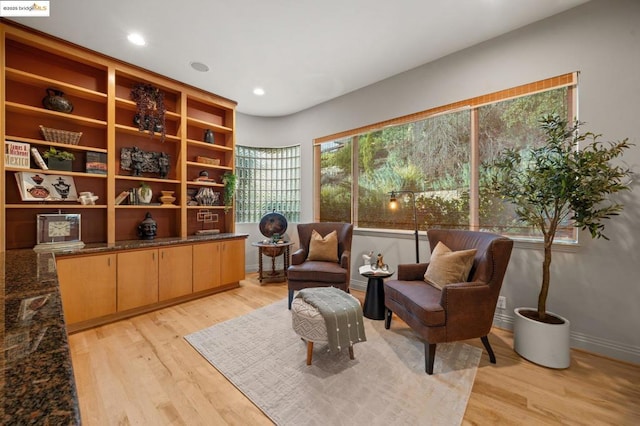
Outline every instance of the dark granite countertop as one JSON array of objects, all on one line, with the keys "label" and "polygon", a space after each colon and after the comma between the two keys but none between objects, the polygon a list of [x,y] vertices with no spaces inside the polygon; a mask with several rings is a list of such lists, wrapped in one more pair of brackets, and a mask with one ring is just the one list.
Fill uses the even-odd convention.
[{"label": "dark granite countertop", "polygon": [[151,240],[133,240],[119,241],[114,244],[98,243],[100,244],[88,244],[83,248],[78,250],[59,252],[56,253],[57,256],[72,255],[94,254],[122,250],[129,250],[186,244],[191,244],[200,242],[235,239],[246,239],[249,234],[227,233],[221,233],[219,234],[214,234],[196,235],[190,236],[185,239],[169,238],[158,238]]},{"label": "dark granite countertop", "polygon": [[51,424],[77,425],[81,423],[76,390],[55,266],[54,256],[50,254],[38,254],[29,249],[3,252],[0,266],[4,271],[0,278],[3,291],[1,304],[3,321],[2,338],[3,351],[2,360],[2,424],[30,425]]},{"label": "dark granite countertop", "polygon": [[185,239],[166,238],[147,241],[123,241],[112,245],[104,244],[91,244],[78,251],[61,253],[37,253],[30,249],[0,251],[0,284],[2,289],[0,305],[3,327],[0,333],[3,349],[1,361],[2,375],[0,382],[1,407],[0,416],[2,424],[21,425],[77,425],[81,424],[77,395],[55,264],[55,256],[98,253],[110,251],[157,247],[198,242],[243,238],[247,238],[248,234],[232,234],[227,233],[189,237]]}]

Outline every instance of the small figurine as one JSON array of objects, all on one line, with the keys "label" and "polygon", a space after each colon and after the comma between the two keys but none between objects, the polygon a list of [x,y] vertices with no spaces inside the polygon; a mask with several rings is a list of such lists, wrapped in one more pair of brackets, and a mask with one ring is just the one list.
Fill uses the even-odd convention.
[{"label": "small figurine", "polygon": [[149,212],[147,212],[145,218],[138,226],[138,235],[141,239],[146,240],[151,240],[155,238],[157,231],[157,224],[155,220],[154,220]]},{"label": "small figurine", "polygon": [[384,264],[383,257],[381,253],[380,252],[377,256],[377,266],[379,269],[383,269]]},{"label": "small figurine", "polygon": [[158,162],[160,177],[161,178],[163,179],[167,177],[169,171],[170,165],[169,158],[167,154],[163,152],[161,152],[158,158]]},{"label": "small figurine", "polygon": [[210,182],[214,182],[215,180],[209,177],[208,171],[204,170],[202,170],[199,174],[198,178],[195,179],[195,181]]}]

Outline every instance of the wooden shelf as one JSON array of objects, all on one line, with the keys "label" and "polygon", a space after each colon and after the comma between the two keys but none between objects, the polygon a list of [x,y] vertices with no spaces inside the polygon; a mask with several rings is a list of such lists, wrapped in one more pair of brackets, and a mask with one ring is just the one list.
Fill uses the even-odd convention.
[{"label": "wooden shelf", "polygon": [[[118,132],[125,133],[131,135],[141,136],[145,136],[150,138],[150,134],[146,130],[141,132],[138,128],[131,126],[123,125],[119,124],[115,124],[115,127]],[[182,138],[169,134],[165,134],[165,141],[172,142],[180,142]],[[152,138],[160,141],[160,133],[156,132]]]},{"label": "wooden shelf", "polygon": [[214,144],[198,141],[190,139],[186,139],[187,143],[190,147],[191,146],[208,149],[209,150],[216,151],[229,152],[233,152],[234,148],[225,146],[224,145]]},{"label": "wooden shelf", "polygon": [[[75,123],[86,126],[100,128],[106,128],[107,122],[102,120],[98,120],[77,115],[70,114],[48,110],[43,108],[35,107],[12,102],[5,102],[5,108],[7,112],[13,112],[24,115],[39,118],[50,118],[59,119],[63,121]],[[38,123],[34,123],[35,126]]]},{"label": "wooden shelf", "polygon": [[[136,237],[135,231],[144,210],[151,210],[159,225],[159,237],[187,238],[199,228],[196,210],[205,208],[223,212],[225,206],[188,206],[185,200],[198,188],[212,188],[214,192],[221,193],[225,185],[215,182],[191,182],[199,170],[206,170],[219,182],[224,172],[234,172],[235,138],[235,102],[81,47],[73,46],[58,39],[2,21],[0,25],[0,42],[4,47],[1,75],[4,98],[0,99],[0,117],[4,118],[1,137],[5,140],[27,143],[42,150],[49,146],[75,153],[74,171],[44,170],[36,168],[22,169],[4,166],[4,158],[0,158],[0,171],[5,177],[3,194],[0,198],[1,231],[18,226],[23,229],[36,226],[36,216],[39,210],[79,210],[91,225],[82,229],[84,243],[113,244]],[[74,202],[22,202],[13,174],[20,172],[74,177],[77,188],[95,193],[99,198],[97,205],[84,205]],[[166,134],[163,141],[158,133],[141,132],[133,122],[137,105],[129,98],[132,87],[139,83],[151,84],[163,91],[166,110]],[[147,153],[165,152],[170,158],[169,179],[160,178],[157,172],[142,172],[142,176],[131,176],[121,169],[121,149],[135,146]],[[173,205],[116,205],[115,199],[123,191],[138,187],[143,182],[149,184],[156,195],[163,190],[173,190],[177,199]],[[74,112],[70,114],[46,109],[40,104],[49,87],[61,91],[74,103]],[[42,139],[38,125],[84,133],[78,145],[49,142]],[[1,232],[0,249],[26,248],[35,246],[35,232]],[[86,158],[90,153],[98,153],[106,157],[107,174],[84,173]],[[232,210],[229,215],[223,214],[215,225],[224,234],[235,232],[234,214]],[[201,141],[205,129],[213,130],[216,144]],[[199,156],[220,160],[219,166],[192,161]],[[37,167],[31,158],[31,167]]]},{"label": "wooden shelf", "polygon": [[202,120],[191,118],[187,118],[188,125],[192,125],[204,129],[210,129],[218,133],[224,133],[228,134],[233,133],[233,129],[227,127],[214,124]]},{"label": "wooden shelf", "polygon": [[199,205],[197,206],[187,206],[187,209],[192,210],[210,209],[217,210],[224,210],[225,206],[205,206]]},{"label": "wooden shelf", "polygon": [[116,209],[171,209],[180,209],[181,207],[182,206],[174,205],[149,205],[141,204],[139,205],[116,205]]},{"label": "wooden shelf", "polygon": [[120,175],[116,175],[116,179],[121,180],[135,181],[142,182],[155,182],[167,184],[180,184],[181,182],[180,180],[166,179],[157,178],[140,176],[132,176]]},{"label": "wooden shelf", "polygon": [[62,210],[69,209],[106,209],[108,206],[100,204],[96,205],[84,205],[74,202],[69,201],[69,202],[63,204],[61,203],[50,203],[44,204],[41,202],[33,201],[35,202],[25,202],[25,204],[6,204],[4,208],[11,209],[58,209]]},{"label": "wooden shelf", "polygon": [[15,81],[32,85],[36,85],[45,88],[53,85],[56,89],[61,90],[67,95],[73,96],[81,98],[106,104],[108,99],[107,94],[94,91],[60,81],[40,76],[19,70],[7,67],[5,70],[7,80]]},{"label": "wooden shelf", "polygon": [[224,188],[224,185],[219,183],[211,182],[202,182],[188,181],[187,184],[188,186],[205,187],[215,187]]},{"label": "wooden shelf", "polygon": [[12,141],[24,142],[36,145],[44,145],[58,147],[67,150],[88,151],[102,153],[107,153],[108,149],[96,148],[88,146],[67,144],[55,142],[51,142],[44,140],[21,137],[8,135],[6,137],[7,141],[11,140]]},{"label": "wooden shelf", "polygon": [[220,170],[229,171],[233,170],[233,167],[221,165],[214,165],[203,163],[188,161],[186,162],[187,166],[199,167],[203,168],[214,169]]},{"label": "wooden shelf", "polygon": [[51,175],[57,175],[77,177],[84,177],[100,179],[107,179],[107,175],[103,174],[97,174],[81,172],[73,172],[58,170],[50,169],[46,170],[40,169],[24,169],[12,167],[5,167],[5,171],[18,172],[24,172]]},{"label": "wooden shelf", "polygon": [[[116,98],[116,104],[117,108],[121,108],[127,110],[136,111],[136,105],[134,101],[126,99],[120,98]],[[179,121],[181,117],[180,114],[170,111],[165,111],[165,118],[174,121]]]}]

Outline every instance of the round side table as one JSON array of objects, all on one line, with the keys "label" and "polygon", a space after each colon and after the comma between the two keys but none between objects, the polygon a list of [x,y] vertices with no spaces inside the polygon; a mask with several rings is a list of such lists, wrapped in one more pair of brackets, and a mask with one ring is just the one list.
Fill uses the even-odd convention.
[{"label": "round side table", "polygon": [[384,286],[383,288],[384,278],[390,277],[394,272],[389,270],[385,271],[377,270],[377,271],[361,273],[361,275],[368,278],[367,289],[363,309],[363,315],[369,319],[378,320],[384,320]]}]

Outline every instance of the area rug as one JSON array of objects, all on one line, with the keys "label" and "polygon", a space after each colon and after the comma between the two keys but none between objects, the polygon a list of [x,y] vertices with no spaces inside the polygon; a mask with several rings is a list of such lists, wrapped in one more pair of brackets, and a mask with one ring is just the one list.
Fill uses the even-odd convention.
[{"label": "area rug", "polygon": [[418,424],[441,425],[459,425],[463,417],[481,355],[482,349],[461,343],[438,344],[433,375],[426,375],[424,368],[424,345],[402,321],[395,319],[390,330],[384,329],[384,321],[364,319],[367,341],[354,345],[355,360],[350,360],[346,350],[334,355],[328,352],[328,346],[318,343],[314,346],[312,365],[306,366],[306,345],[293,331],[287,301],[283,300],[244,315],[185,336],[187,341],[277,425],[414,425]]}]

